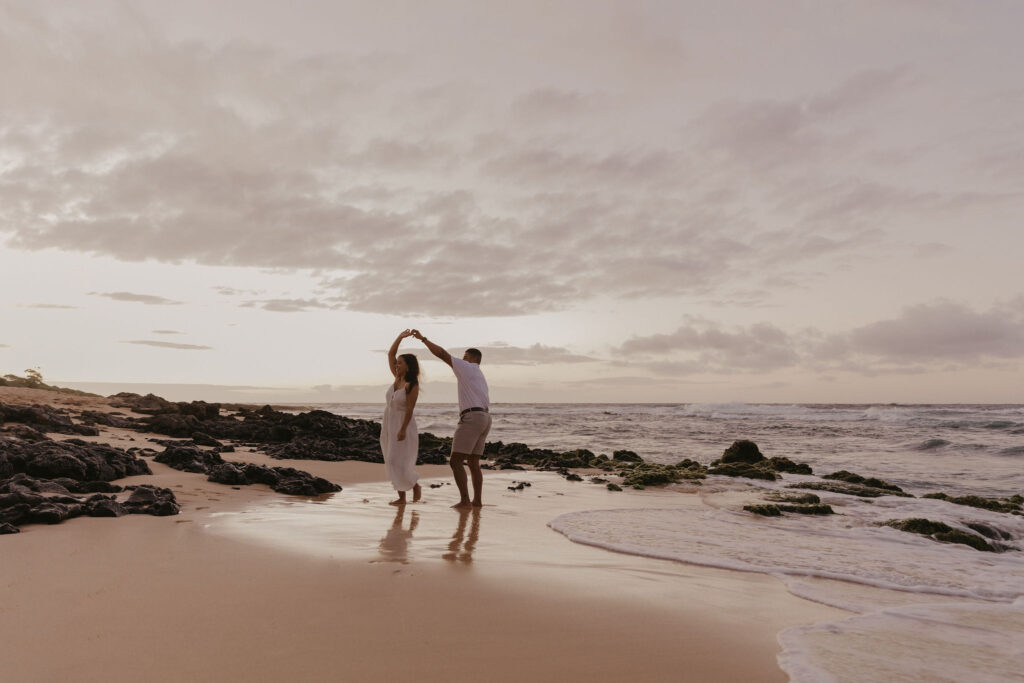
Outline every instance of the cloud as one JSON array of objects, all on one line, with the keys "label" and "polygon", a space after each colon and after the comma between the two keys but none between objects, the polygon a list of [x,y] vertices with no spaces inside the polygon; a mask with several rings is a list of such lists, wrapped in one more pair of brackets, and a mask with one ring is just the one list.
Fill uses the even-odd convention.
[{"label": "cloud", "polygon": [[259,300],[247,301],[239,306],[249,308],[260,308],[267,311],[291,313],[296,312],[304,312],[311,309],[332,309],[339,308],[339,305],[331,305],[312,299],[271,299],[267,300]]},{"label": "cloud", "polygon": [[156,334],[173,335],[181,334],[183,333],[178,331],[172,330],[152,330],[152,333]]},{"label": "cloud", "polygon": [[48,309],[71,310],[78,309],[81,307],[69,305],[52,304],[44,303],[38,303],[34,304],[26,305],[27,308],[40,309]]},{"label": "cloud", "polygon": [[487,345],[476,347],[481,350],[485,363],[489,365],[542,365],[560,363],[578,363],[595,362],[600,359],[587,356],[575,354],[563,347],[546,346],[538,343],[528,347],[518,347],[505,344],[501,342],[493,342]]},{"label": "cloud", "polygon": [[980,312],[955,302],[941,301],[907,307],[899,316],[831,334],[812,329],[785,331],[770,323],[726,328],[708,320],[692,320],[672,332],[631,338],[614,350],[614,365],[639,368],[676,376],[710,374],[766,373],[785,368],[807,370],[817,373],[850,372],[866,376],[893,374],[918,374],[1007,361],[1024,361],[1024,306],[1019,298]]},{"label": "cloud", "polygon": [[262,294],[265,292],[258,290],[243,290],[227,286],[217,286],[212,288],[223,296],[257,296]]},{"label": "cloud", "polygon": [[[1016,216],[1023,200],[1012,192],[980,191],[930,179],[927,151],[960,134],[962,125],[929,107],[913,108],[903,97],[922,88],[921,66],[902,64],[902,52],[823,66],[820,81],[774,77],[762,84],[735,80],[728,66],[737,56],[703,44],[697,27],[685,42],[678,27],[691,24],[681,9],[602,4],[594,9],[542,7],[547,20],[538,26],[535,3],[498,12],[460,5],[459,16],[477,30],[452,33],[443,12],[408,6],[398,27],[383,9],[348,18],[346,11],[319,6],[350,39],[290,49],[254,40],[170,40],[159,20],[112,2],[94,21],[44,6],[0,7],[0,38],[10,59],[0,60],[0,80],[7,84],[1,140],[0,232],[14,249],[65,250],[126,260],[310,271],[328,291],[319,299],[264,299],[266,294],[221,287],[220,294],[254,299],[247,305],[290,312],[326,306],[373,313],[461,316],[504,316],[563,310],[600,297],[714,296],[722,288],[750,291],[766,278],[801,284],[891,242],[894,231],[931,228],[936,216],[961,216],[958,226],[994,207]],[[931,123],[910,143],[877,122],[891,111]],[[269,4],[251,10],[268,37],[297,25]],[[481,49],[491,41],[532,47],[513,61],[504,50]],[[994,102],[983,119],[996,121],[1011,104]],[[731,77],[692,76],[711,65]],[[302,20],[299,29],[314,35],[320,28]],[[902,249],[913,249],[915,238],[901,236]]]},{"label": "cloud", "polygon": [[620,346],[616,353],[629,357],[635,355],[688,357],[685,362],[651,363],[653,369],[666,369],[675,374],[702,372],[765,372],[795,365],[799,359],[795,338],[770,323],[761,323],[730,331],[721,329],[709,322],[696,320],[671,333],[632,338]]},{"label": "cloud", "polygon": [[93,292],[89,292],[90,295],[105,297],[116,301],[141,303],[148,305],[182,305],[184,302],[173,300],[158,296],[125,292],[111,292],[107,293]]},{"label": "cloud", "polygon": [[855,329],[848,336],[847,340],[850,348],[857,353],[901,361],[933,361],[976,362],[982,358],[1015,359],[1024,358],[1024,317],[1019,310],[997,308],[984,312],[976,312],[963,305],[947,301],[908,307],[899,318],[881,321]]},{"label": "cloud", "polygon": [[[472,347],[481,350],[483,357],[483,363],[487,365],[527,365],[570,364],[599,362],[603,359],[576,354],[563,347],[546,346],[538,343],[525,347],[512,346],[504,342],[496,341],[481,345],[470,345],[446,349],[452,356],[461,358],[466,348]],[[433,360],[429,356],[426,360]],[[376,350],[382,353],[383,349]]]},{"label": "cloud", "polygon": [[8,348],[12,348],[9,345],[5,344],[0,344],[0,348],[4,349]]},{"label": "cloud", "polygon": [[213,347],[197,345],[175,343],[169,342],[146,340],[123,341],[122,343],[149,346],[160,348],[182,350],[213,350]]}]

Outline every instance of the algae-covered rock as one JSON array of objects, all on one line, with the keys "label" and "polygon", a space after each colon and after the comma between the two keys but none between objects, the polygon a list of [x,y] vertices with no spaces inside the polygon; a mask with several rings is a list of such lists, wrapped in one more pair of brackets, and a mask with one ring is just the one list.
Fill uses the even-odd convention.
[{"label": "algae-covered rock", "polygon": [[815,494],[810,493],[802,494],[772,491],[765,494],[765,498],[774,502],[778,502],[801,505],[808,505],[820,503],[820,498]]},{"label": "algae-covered rock", "polygon": [[623,489],[619,486],[614,483],[607,483],[606,488],[610,491],[622,491]]},{"label": "algae-covered rock", "polygon": [[764,516],[781,516],[781,511],[779,506],[771,504],[752,504],[743,506],[744,510],[752,513]]},{"label": "algae-covered rock", "polygon": [[765,459],[755,442],[748,440],[737,440],[723,452],[723,454],[719,460],[720,463],[756,463]]},{"label": "algae-covered rock", "polygon": [[977,522],[968,522],[964,524],[984,537],[995,540],[1010,540],[1014,537],[1008,532],[988,524]]},{"label": "algae-covered rock", "polygon": [[934,535],[935,539],[941,542],[967,545],[979,551],[991,552],[995,552],[995,548],[981,537],[958,529],[953,529],[948,532],[938,533]]},{"label": "algae-covered rock", "polygon": [[623,485],[638,487],[636,486],[662,485],[672,483],[678,483],[686,479],[699,478],[702,474],[696,477],[687,472],[682,471],[670,465],[650,463],[638,463],[623,476]]},{"label": "algae-covered rock", "polygon": [[755,465],[743,462],[734,462],[715,465],[708,469],[708,474],[759,479],[773,481],[777,480],[774,472],[761,464]]},{"label": "algae-covered rock", "polygon": [[629,450],[617,450],[613,452],[612,459],[621,462],[634,462],[638,463],[643,462],[642,458],[634,452]]},{"label": "algae-covered rock", "polygon": [[902,497],[913,497],[911,494],[850,483],[830,481],[826,482],[803,482],[789,485],[788,488],[814,490],[824,491],[828,492],[867,498],[872,498],[887,495]]},{"label": "algae-covered rock", "polygon": [[842,481],[849,483],[896,492],[902,492],[901,488],[897,486],[876,478],[866,478],[851,472],[845,470],[841,470],[831,474],[823,475],[823,479]]},{"label": "algae-covered rock", "polygon": [[804,504],[800,505],[784,504],[780,504],[777,506],[781,511],[800,514],[813,515],[825,515],[834,514],[834,510],[828,504]]},{"label": "algae-covered rock", "polygon": [[676,464],[675,467],[679,469],[702,471],[706,472],[707,467],[698,462],[691,459],[684,459]]},{"label": "algae-covered rock", "polygon": [[766,460],[765,464],[773,470],[777,472],[781,472],[810,475],[813,474],[811,467],[805,463],[797,463],[785,457],[773,457]]},{"label": "algae-covered rock", "polygon": [[942,522],[938,522],[922,518],[911,518],[903,520],[890,520],[884,525],[904,531],[930,537],[939,542],[961,544],[966,545],[980,551],[994,552],[995,548],[979,536],[953,528]]},{"label": "algae-covered rock", "polygon": [[1003,499],[989,498],[974,495],[970,495],[957,497],[952,497],[944,493],[940,492],[936,493],[925,494],[921,497],[927,498],[944,500],[954,504],[968,506],[998,512],[1016,514],[1020,514],[1022,507],[1021,503],[1014,500],[1017,496]]}]

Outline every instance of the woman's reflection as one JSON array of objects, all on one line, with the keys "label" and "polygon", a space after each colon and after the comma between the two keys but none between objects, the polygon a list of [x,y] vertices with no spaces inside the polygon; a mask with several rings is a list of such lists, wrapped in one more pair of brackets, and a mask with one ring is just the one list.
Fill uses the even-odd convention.
[{"label": "woman's reflection", "polygon": [[403,528],[405,510],[405,506],[398,506],[392,525],[380,542],[379,547],[380,552],[384,557],[384,561],[408,563],[408,547],[414,531],[419,523],[419,515],[417,511],[412,511],[408,530]]},{"label": "woman's reflection", "polygon": [[[480,516],[480,507],[458,508],[459,520],[457,528],[448,546],[449,552],[442,555],[443,559],[453,562],[459,562],[468,564],[472,562],[472,554],[479,538]],[[469,527],[468,538],[466,532],[466,528],[469,521]]]}]

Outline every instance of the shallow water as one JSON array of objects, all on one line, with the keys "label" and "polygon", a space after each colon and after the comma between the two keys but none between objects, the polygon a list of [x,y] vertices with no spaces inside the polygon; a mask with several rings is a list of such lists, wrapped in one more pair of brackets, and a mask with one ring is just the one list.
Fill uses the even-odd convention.
[{"label": "shallow water", "polygon": [[[550,526],[574,541],[619,552],[686,563],[771,574],[782,578],[793,594],[860,614],[854,618],[787,630],[779,636],[784,649],[779,662],[796,681],[922,680],[979,681],[1024,680],[1024,517],[959,506],[942,500],[885,496],[871,500],[816,491],[837,512],[834,516],[765,518],[743,511],[744,503],[764,502],[763,493],[814,477],[787,475],[778,483],[710,477],[701,488],[702,510],[660,505],[655,497],[647,508],[612,506],[568,512],[550,520]],[[817,475],[844,469],[889,481],[918,496],[931,492],[1002,497],[1024,492],[1024,406],[786,405],[717,404],[639,405],[496,404],[491,439],[563,450],[586,448],[600,454],[627,448],[654,462],[673,463],[687,457],[707,464],[736,439],[752,439],[766,456],[785,456],[811,465]],[[885,527],[885,520],[925,517],[968,532],[967,523],[982,523],[1004,531],[1007,553],[986,553]],[[418,408],[420,428],[442,436],[451,435],[455,406],[428,405]],[[379,405],[332,405],[322,407],[348,416],[378,419]]]},{"label": "shallow water", "polygon": [[[496,404],[491,407],[494,420],[490,440],[526,443],[533,447],[560,450],[586,448],[598,454],[630,449],[651,462],[672,463],[689,458],[706,464],[718,457],[736,439],[752,439],[766,456],[782,456],[810,464],[818,474],[844,469],[889,480],[915,494],[942,491],[955,495],[972,494],[1001,497],[1024,492],[1024,405],[782,405],[739,404]],[[448,404],[419,404],[416,411],[420,430],[450,437],[456,421],[456,407]],[[381,404],[322,404],[323,409],[352,417],[380,420]]]}]

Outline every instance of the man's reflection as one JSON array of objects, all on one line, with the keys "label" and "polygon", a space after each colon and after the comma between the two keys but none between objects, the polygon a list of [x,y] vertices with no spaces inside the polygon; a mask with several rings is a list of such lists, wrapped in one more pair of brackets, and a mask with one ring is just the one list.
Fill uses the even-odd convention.
[{"label": "man's reflection", "polygon": [[414,531],[419,523],[419,515],[417,511],[412,511],[408,529],[403,529],[405,506],[398,506],[392,525],[380,542],[379,549],[384,561],[408,563],[408,547]]},{"label": "man's reflection", "polygon": [[[472,562],[472,554],[479,538],[480,516],[481,511],[479,507],[471,508],[458,508],[459,516],[458,526],[448,546],[449,552],[442,555],[443,559],[453,562],[459,562],[468,564]],[[466,531],[469,525],[468,538]]]}]

